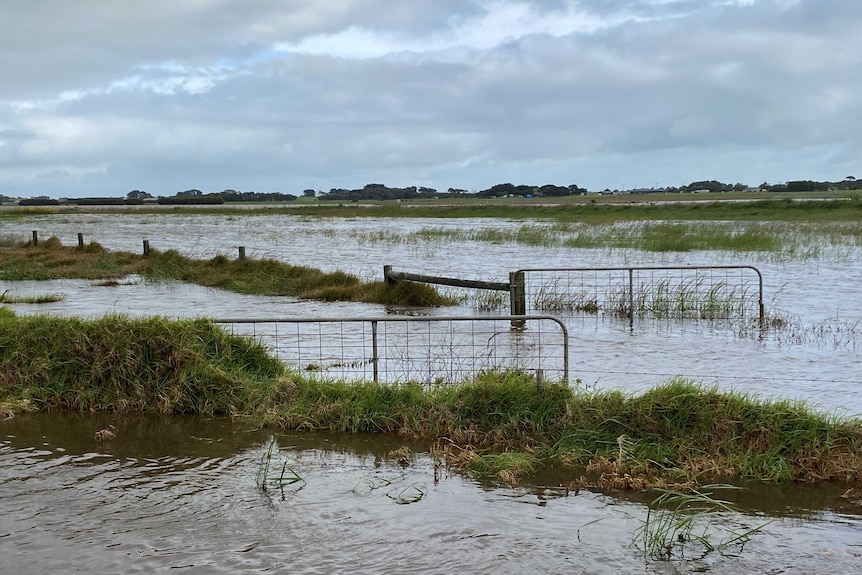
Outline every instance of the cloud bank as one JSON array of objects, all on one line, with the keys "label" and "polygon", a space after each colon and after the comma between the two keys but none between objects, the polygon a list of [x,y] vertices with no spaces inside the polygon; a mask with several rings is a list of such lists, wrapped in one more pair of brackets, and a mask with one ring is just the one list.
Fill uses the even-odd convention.
[{"label": "cloud bank", "polygon": [[125,2],[28,0],[0,5],[0,75],[0,195],[117,196],[136,188],[165,196],[187,189],[300,193],[304,189],[356,188],[373,181],[393,186],[482,189],[497,183],[578,185],[592,189],[678,185],[705,178],[752,184],[799,179],[836,180],[860,175],[862,100],[862,3],[855,0],[638,0],[434,1],[190,0]]}]

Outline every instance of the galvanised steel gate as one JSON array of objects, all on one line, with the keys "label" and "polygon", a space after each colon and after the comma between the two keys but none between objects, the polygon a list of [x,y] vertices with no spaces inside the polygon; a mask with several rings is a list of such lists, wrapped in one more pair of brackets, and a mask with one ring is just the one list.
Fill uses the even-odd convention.
[{"label": "galvanised steel gate", "polygon": [[569,378],[569,344],[567,327],[558,318],[549,315],[483,316],[392,316],[357,318],[215,318],[214,323],[227,325],[233,333],[253,336],[267,346],[275,356],[305,374],[319,374],[328,378],[393,382],[455,383],[469,379],[484,371],[517,370],[534,373],[539,381],[546,380],[567,382]]},{"label": "galvanised steel gate", "polygon": [[687,266],[604,267],[596,268],[529,268],[516,271],[512,275],[524,289],[524,309],[555,313],[580,311],[626,317],[722,319],[756,316],[762,324],[764,317],[763,288],[762,273],[756,268],[748,265],[706,266]]}]

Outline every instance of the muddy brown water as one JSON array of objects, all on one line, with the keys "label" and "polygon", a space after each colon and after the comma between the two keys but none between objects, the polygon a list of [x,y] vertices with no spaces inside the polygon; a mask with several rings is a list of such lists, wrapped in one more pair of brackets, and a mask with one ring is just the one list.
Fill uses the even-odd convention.
[{"label": "muddy brown water", "polygon": [[[749,528],[768,523],[747,545],[704,554],[692,548],[685,560],[645,561],[636,534],[646,517],[646,494],[609,494],[547,490],[543,486],[572,476],[577,470],[554,470],[537,478],[536,484],[512,488],[438,469],[421,445],[411,444],[414,454],[407,468],[387,454],[405,444],[400,438],[376,435],[276,434],[248,429],[231,420],[94,414],[33,414],[0,421],[0,570],[4,573],[144,572],[201,573],[682,573],[702,570],[717,573],[851,573],[862,564],[862,510],[841,497],[842,486],[751,486],[735,497],[745,516],[714,520]],[[261,459],[273,437],[278,445],[269,470],[276,477],[285,463],[303,480],[260,490],[256,481]],[[115,440],[97,444],[92,434],[110,424],[118,429]]]},{"label": "muddy brown water", "polygon": [[[88,572],[449,573],[636,573],[825,573],[862,571],[862,522],[859,505],[840,497],[847,485],[749,485],[728,494],[746,513],[717,520],[752,527],[769,522],[746,546],[668,562],[645,561],[635,538],[653,494],[557,493],[536,487],[570,482],[574,470],[547,470],[526,486],[511,489],[483,479],[443,473],[435,483],[434,462],[421,444],[408,467],[402,468],[386,454],[403,444],[397,437],[276,434],[280,458],[298,470],[304,481],[262,493],[254,481],[272,432],[248,430],[230,420],[40,414],[0,421],[0,573]],[[145,236],[158,249],[174,248],[195,258],[233,252],[244,244],[250,257],[273,257],[287,262],[379,278],[384,264],[411,271],[497,281],[518,267],[709,264],[755,264],[764,272],[767,304],[795,319],[803,330],[760,338],[739,333],[739,326],[696,322],[655,321],[629,322],[585,316],[570,317],[572,375],[584,388],[640,391],[677,374],[767,398],[796,398],[840,415],[862,413],[860,348],[862,249],[845,248],[801,261],[772,261],[768,255],[715,253],[651,254],[635,251],[570,250],[461,242],[370,242],[361,238],[368,229],[402,235],[425,227],[520,226],[520,222],[469,221],[317,220],[286,216],[183,216],[68,213],[3,222],[0,234],[28,238],[32,229],[74,245],[78,231],[110,249],[138,250]],[[80,280],[49,282],[1,282],[0,289],[18,295],[63,292],[64,301],[36,306],[12,305],[16,312],[90,316],[117,313],[176,316],[377,316],[387,312],[380,306],[247,296],[179,284],[134,283],[108,288]],[[110,423],[120,430],[115,441],[98,446],[92,434]],[[465,308],[419,311],[454,315],[472,312]]]}]

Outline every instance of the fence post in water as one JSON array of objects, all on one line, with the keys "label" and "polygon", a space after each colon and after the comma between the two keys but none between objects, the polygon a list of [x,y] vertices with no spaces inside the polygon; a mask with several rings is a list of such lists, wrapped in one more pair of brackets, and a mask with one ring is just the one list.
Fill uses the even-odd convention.
[{"label": "fence post in water", "polygon": [[384,265],[383,271],[384,279],[384,285],[388,288],[393,286],[396,280],[391,279],[390,274],[392,270],[392,265]]},{"label": "fence post in water", "polygon": [[33,230],[32,233],[32,242],[34,247],[38,245],[38,232],[35,230]]},{"label": "fence post in water", "polygon": [[633,268],[628,268],[629,278],[629,311],[630,323],[633,323],[634,317],[634,296],[633,289],[634,285],[633,278]]},{"label": "fence post in water", "polygon": [[84,246],[84,242],[83,233],[80,233],[80,231],[77,235],[78,243],[78,247],[83,248]]},{"label": "fence post in water", "polygon": [[373,376],[373,380],[375,383],[378,382],[379,373],[378,372],[378,338],[377,340],[378,322],[376,321],[371,321],[372,333],[372,354]]},{"label": "fence post in water", "polygon": [[147,258],[150,254],[150,249],[149,240],[145,239],[143,241],[143,255]]},{"label": "fence post in water", "polygon": [[[525,275],[523,271],[510,272],[509,276],[510,294],[510,311],[512,316],[521,316],[526,314],[526,302]],[[514,329],[523,329],[525,326],[525,321],[521,320],[511,320],[511,327]]]},{"label": "fence post in water", "polygon": [[246,259],[246,255],[245,246],[239,246],[238,249],[238,259],[240,260],[244,260]]}]

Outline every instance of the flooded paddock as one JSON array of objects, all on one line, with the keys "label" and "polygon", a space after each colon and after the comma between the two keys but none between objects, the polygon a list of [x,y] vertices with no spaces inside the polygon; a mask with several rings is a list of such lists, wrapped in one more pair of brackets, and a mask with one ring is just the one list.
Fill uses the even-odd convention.
[{"label": "flooded paddock", "polygon": [[[862,563],[862,523],[859,505],[841,496],[847,485],[746,485],[732,494],[750,527],[768,523],[746,546],[670,562],[646,561],[634,537],[646,516],[649,494],[562,493],[541,487],[563,485],[581,474],[578,470],[549,470],[524,487],[511,488],[437,470],[426,445],[414,445],[410,465],[403,468],[386,455],[404,443],[394,437],[275,434],[279,456],[296,468],[303,481],[262,492],[254,481],[272,432],[250,431],[229,420],[36,414],[0,421],[0,568],[11,573],[73,572],[77,571],[215,573],[249,572],[560,573],[814,573],[855,572]],[[381,279],[384,264],[407,271],[498,282],[518,268],[650,265],[755,265],[762,272],[768,313],[787,319],[784,329],[760,333],[747,321],[623,318],[574,312],[563,318],[571,338],[569,356],[572,384],[587,389],[642,391],[676,375],[767,398],[797,398],[836,415],[862,414],[860,339],[862,328],[862,249],[854,245],[825,246],[805,257],[710,251],[679,253],[560,248],[442,238],[424,229],[515,228],[524,223],[489,220],[312,219],[293,216],[242,215],[92,214],[64,213],[3,221],[0,235],[28,239],[32,230],[74,246],[78,232],[109,249],[139,251],[144,238],[159,250],[175,249],[193,258],[235,253],[243,245],[249,258],[270,257],[293,264],[350,272],[367,279]],[[110,313],[169,316],[374,317],[392,312],[381,306],[241,295],[183,284],[130,281],[110,288],[79,280],[0,283],[0,290],[19,295],[63,293],[63,301],[38,305],[10,304],[18,314],[41,313],[95,317]],[[456,308],[415,310],[410,313],[461,315],[476,313],[469,300]],[[92,434],[112,423],[120,430],[115,441],[97,446]]]},{"label": "flooded paddock", "polygon": [[[577,249],[454,239],[446,234],[475,229],[512,231],[525,223],[483,219],[400,220],[392,218],[319,219],[287,215],[57,214],[4,221],[1,235],[28,239],[33,229],[42,237],[57,236],[65,245],[76,245],[78,232],[112,250],[140,251],[143,237],[156,249],[175,249],[193,258],[235,253],[242,244],[249,258],[271,257],[294,265],[309,265],[328,271],[342,270],[369,279],[382,280],[384,264],[399,270],[468,279],[504,281],[510,272],[522,268],[699,265],[754,265],[762,272],[766,312],[785,321],[785,328],[761,333],[750,320],[710,321],[638,318],[632,325],[627,318],[574,312],[562,316],[570,332],[570,378],[586,388],[641,391],[676,375],[765,397],[801,399],[840,414],[862,414],[859,352],[862,347],[862,300],[857,296],[862,282],[862,249],[852,239],[838,245],[832,236],[795,248],[794,257],[768,252],[699,251],[684,253],[650,252],[627,249]],[[0,282],[0,290],[19,295],[63,293],[64,301],[38,305],[12,304],[17,313],[51,313],[95,317],[110,313],[144,315],[230,317],[372,317],[392,312],[379,305],[306,301],[293,298],[251,296],[175,283],[131,282],[104,288],[87,281],[66,280],[46,282]],[[467,300],[461,306],[409,312],[445,316],[475,314],[475,301]],[[554,233],[554,226],[536,221],[535,225]]]}]

